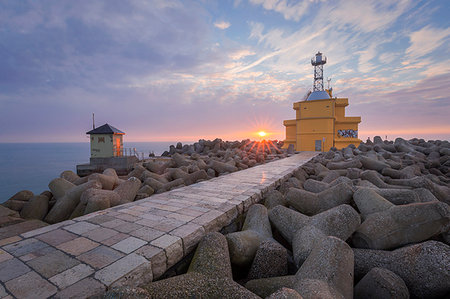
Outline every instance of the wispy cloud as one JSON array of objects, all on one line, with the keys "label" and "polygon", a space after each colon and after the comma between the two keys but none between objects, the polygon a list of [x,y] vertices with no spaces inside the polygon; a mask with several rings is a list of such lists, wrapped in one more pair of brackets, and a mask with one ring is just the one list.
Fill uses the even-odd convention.
[{"label": "wispy cloud", "polygon": [[228,22],[224,21],[218,21],[220,22],[216,22],[215,21],[214,26],[220,29],[224,30],[230,27],[232,25]]}]

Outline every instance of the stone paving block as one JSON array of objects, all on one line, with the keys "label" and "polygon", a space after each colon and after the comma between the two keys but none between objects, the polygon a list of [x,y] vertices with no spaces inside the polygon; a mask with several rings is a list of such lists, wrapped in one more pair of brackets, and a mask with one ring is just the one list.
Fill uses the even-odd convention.
[{"label": "stone paving block", "polygon": [[120,225],[127,223],[126,221],[119,219],[113,219],[115,220],[108,221],[101,224],[101,226],[108,228],[114,228]]},{"label": "stone paving block", "polygon": [[84,237],[81,237],[74,239],[65,243],[63,243],[57,246],[57,248],[65,252],[75,256],[79,255],[92,249],[100,245],[101,244],[92,241]]},{"label": "stone paving block", "polygon": [[117,251],[109,247],[102,245],[88,252],[84,253],[77,257],[77,259],[97,269],[100,269],[116,261],[124,256],[124,254]]},{"label": "stone paving block", "polygon": [[9,295],[7,294],[9,293],[7,293],[5,288],[0,284],[0,298],[4,298]]},{"label": "stone paving block", "polygon": [[192,220],[191,222],[196,224],[201,225],[205,228],[205,232],[207,233],[220,230],[225,224],[227,221],[227,216],[225,212],[214,210],[210,210],[210,211],[201,216],[198,217]]},{"label": "stone paving block", "polygon": [[24,221],[4,227],[0,227],[0,240],[8,238],[25,233],[26,232],[34,230],[43,227],[47,226],[48,224],[44,222],[39,220],[34,219],[32,220],[28,220]]},{"label": "stone paving block", "polygon": [[159,237],[165,234],[164,233],[164,232],[150,228],[151,227],[144,227],[134,231],[130,232],[130,235],[139,238],[148,242],[158,238]]},{"label": "stone paving block", "polygon": [[125,213],[133,216],[140,217],[144,214],[144,212],[135,210],[130,208],[128,209],[124,209],[120,211],[123,213]]},{"label": "stone paving block", "polygon": [[62,227],[66,230],[76,234],[80,235],[89,231],[101,227],[98,225],[87,222],[79,222],[68,226]]},{"label": "stone paving block", "polygon": [[32,270],[25,264],[19,260],[15,258],[13,259],[9,259],[1,263],[0,264],[0,281],[2,282],[6,282],[10,280],[20,276]]},{"label": "stone paving block", "polygon": [[46,233],[57,229],[64,226],[70,225],[75,223],[76,222],[72,220],[69,220],[47,226],[34,230],[22,234],[20,235],[24,238],[28,238],[36,236],[40,234]]},{"label": "stone paving block", "polygon": [[56,249],[50,246],[49,246],[42,248],[24,255],[23,255],[18,258],[24,262],[27,262],[36,258],[46,255],[55,251],[56,251]]},{"label": "stone paving block", "polygon": [[138,221],[135,223],[143,226],[151,227],[151,228],[157,225],[158,225],[159,221],[151,220],[147,219],[143,219]]},{"label": "stone paving block", "polygon": [[188,222],[197,217],[195,216],[184,215],[182,214],[176,213],[172,213],[166,216],[169,218],[172,218],[178,220],[186,222]]},{"label": "stone paving block", "polygon": [[46,278],[49,278],[55,275],[75,266],[79,264],[79,261],[58,250],[43,256],[39,257],[27,262],[28,267],[29,266]]},{"label": "stone paving block", "polygon": [[125,275],[129,273],[141,265],[148,262],[143,256],[133,253],[128,255],[108,266],[100,270],[95,273],[95,278],[107,286],[111,285],[111,284]]},{"label": "stone paving block", "polygon": [[13,255],[19,257],[26,254],[48,247],[48,244],[45,243],[33,238],[29,238],[31,239],[25,239],[21,241],[11,244],[4,246],[3,249]]},{"label": "stone paving block", "polygon": [[129,235],[121,233],[117,233],[119,234],[113,236],[113,237],[107,239],[100,242],[101,243],[107,246],[111,246],[129,237]]},{"label": "stone paving block", "polygon": [[91,213],[90,213],[86,215],[75,218],[74,219],[78,221],[86,221],[90,219],[101,215],[109,214],[112,212],[109,210],[102,210],[98,211],[95,212]]},{"label": "stone paving block", "polygon": [[147,244],[147,242],[143,240],[133,237],[129,237],[117,243],[110,247],[125,253],[128,254],[143,246]]},{"label": "stone paving block", "polygon": [[38,239],[50,245],[55,246],[56,246],[60,244],[74,239],[78,237],[78,235],[76,235],[65,230],[61,229],[57,229],[37,236],[36,235],[36,239]]},{"label": "stone paving block", "polygon": [[176,236],[168,235],[164,235],[159,238],[149,243],[153,246],[161,248],[165,251],[167,258],[167,268],[169,268],[179,261],[183,256],[183,246],[181,238]]},{"label": "stone paving block", "polygon": [[19,236],[14,236],[12,237],[11,237],[0,240],[0,247],[6,245],[17,242],[23,239]]},{"label": "stone paving block", "polygon": [[160,221],[164,219],[165,219],[165,215],[163,216],[157,215],[153,212],[157,212],[156,209],[152,209],[147,213],[143,215],[142,214],[142,219],[144,219],[156,221]]},{"label": "stone paving block", "polygon": [[181,226],[187,222],[169,218],[165,218],[156,224],[153,228],[164,232],[169,232]]},{"label": "stone paving block", "polygon": [[49,281],[59,287],[57,288],[63,289],[75,283],[88,276],[94,272],[94,269],[93,269],[87,265],[83,264],[80,264],[76,266],[65,271],[50,278]]},{"label": "stone paving block", "polygon": [[185,208],[187,209],[183,209],[176,212],[179,214],[191,216],[194,216],[195,218],[204,214],[206,212],[204,212],[189,208]]},{"label": "stone paving block", "polygon": [[134,223],[126,222],[118,226],[114,227],[114,230],[124,233],[128,233],[132,231],[136,230],[143,227],[141,225]]},{"label": "stone paving block", "polygon": [[100,242],[104,240],[108,239],[120,233],[112,229],[100,227],[100,228],[95,229],[82,234],[82,236],[86,237],[94,241]]},{"label": "stone paving block", "polygon": [[57,292],[57,288],[53,285],[41,277],[36,273],[31,271],[23,275],[18,277],[5,283],[6,288],[17,298],[46,298],[51,296]]},{"label": "stone paving block", "polygon": [[0,263],[13,258],[14,257],[5,251],[1,249],[0,250]]},{"label": "stone paving block", "polygon": [[64,299],[68,298],[73,299],[82,299],[87,298],[98,295],[103,295],[106,290],[105,285],[96,280],[92,278],[86,278],[74,284],[55,294],[53,298],[58,299]]},{"label": "stone paving block", "polygon": [[116,218],[108,214],[103,214],[105,215],[99,215],[91,218],[87,220],[89,222],[95,224],[99,224],[99,225],[105,222],[107,222],[115,219]]},{"label": "stone paving block", "polygon": [[205,234],[205,230],[202,226],[192,223],[188,223],[170,232],[170,235],[176,236],[181,238],[183,243],[183,253],[185,257],[188,254],[197,246],[198,242],[202,239]]},{"label": "stone paving block", "polygon": [[153,276],[154,280],[160,277],[166,271],[167,267],[167,258],[166,254],[163,249],[153,246],[149,245],[145,245],[137,250],[135,253],[144,257],[148,260],[149,260],[152,266]]},{"label": "stone paving block", "polygon": [[139,217],[138,217],[131,215],[123,213],[121,213],[117,215],[116,218],[126,221],[131,222],[135,222],[139,220],[141,218]]}]

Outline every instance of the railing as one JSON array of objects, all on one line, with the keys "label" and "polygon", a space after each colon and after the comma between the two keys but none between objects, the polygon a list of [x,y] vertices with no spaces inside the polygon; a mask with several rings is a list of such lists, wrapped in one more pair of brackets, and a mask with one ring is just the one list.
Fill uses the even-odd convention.
[{"label": "railing", "polygon": [[113,155],[114,157],[133,156],[137,157],[140,160],[144,160],[144,154],[143,152],[139,152],[135,149],[137,148],[128,148],[113,146]]}]

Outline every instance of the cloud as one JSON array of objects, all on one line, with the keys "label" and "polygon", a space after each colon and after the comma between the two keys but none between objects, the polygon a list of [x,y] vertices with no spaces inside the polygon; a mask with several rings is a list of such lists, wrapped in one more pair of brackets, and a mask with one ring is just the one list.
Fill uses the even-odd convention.
[{"label": "cloud", "polygon": [[218,21],[220,22],[216,22],[215,21],[214,26],[220,29],[224,30],[230,27],[232,25],[228,22],[224,21]]},{"label": "cloud", "polygon": [[440,29],[442,28],[434,28],[430,26],[426,26],[421,29],[417,31],[412,32],[409,36],[410,41],[411,45],[406,49],[406,54],[410,60],[414,60],[422,57],[431,53],[437,49],[443,44],[448,42],[450,34],[450,28]]}]

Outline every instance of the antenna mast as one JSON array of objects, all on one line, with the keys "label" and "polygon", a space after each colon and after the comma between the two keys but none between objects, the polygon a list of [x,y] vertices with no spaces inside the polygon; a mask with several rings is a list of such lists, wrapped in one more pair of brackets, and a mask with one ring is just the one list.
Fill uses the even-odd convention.
[{"label": "antenna mast", "polygon": [[323,54],[319,52],[311,59],[311,63],[314,67],[314,74],[313,91],[322,91],[324,90],[323,85],[323,65],[327,63],[327,59],[326,57],[322,55]]},{"label": "antenna mast", "polygon": [[94,130],[95,128],[95,121],[94,112],[92,115],[93,127]]}]

